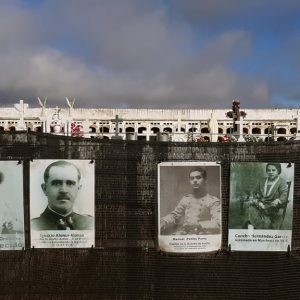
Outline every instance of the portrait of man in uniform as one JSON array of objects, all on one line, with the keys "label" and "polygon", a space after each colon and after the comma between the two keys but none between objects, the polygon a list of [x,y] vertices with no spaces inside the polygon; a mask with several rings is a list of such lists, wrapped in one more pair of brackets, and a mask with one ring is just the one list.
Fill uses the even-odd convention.
[{"label": "portrait of man in uniform", "polygon": [[[168,171],[164,172],[164,176],[170,176],[171,172],[175,172],[179,175],[173,176],[176,181],[179,181],[181,176],[182,192],[187,191],[182,197],[177,192],[172,196],[178,199],[176,204],[168,213],[161,216],[160,221],[160,226],[159,230],[161,235],[183,235],[220,234],[221,228],[221,205],[219,197],[220,183],[219,166],[189,166],[178,167],[174,166]],[[168,199],[171,195],[163,192],[161,195],[160,205],[163,205],[162,201],[175,203],[174,198]],[[179,192],[178,183],[174,181],[174,190]],[[210,174],[210,185],[208,182],[208,171]],[[165,190],[161,186],[160,191]],[[210,193],[215,192],[217,196]]]},{"label": "portrait of man in uniform", "polygon": [[[94,216],[87,214],[83,214],[74,210],[74,206],[78,200],[78,196],[82,188],[82,176],[81,171],[77,164],[73,162],[65,160],[57,160],[47,165],[43,173],[43,181],[40,186],[44,196],[47,200],[47,204],[42,213],[38,216],[31,219],[31,230],[39,231],[46,230],[94,230]],[[31,211],[34,209],[31,206]]]}]

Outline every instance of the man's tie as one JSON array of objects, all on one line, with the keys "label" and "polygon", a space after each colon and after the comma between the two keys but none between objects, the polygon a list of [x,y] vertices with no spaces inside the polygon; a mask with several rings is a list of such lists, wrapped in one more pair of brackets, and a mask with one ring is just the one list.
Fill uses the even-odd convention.
[{"label": "man's tie", "polygon": [[60,218],[58,221],[58,230],[73,230],[74,228],[74,224],[71,216],[69,216],[65,218]]}]

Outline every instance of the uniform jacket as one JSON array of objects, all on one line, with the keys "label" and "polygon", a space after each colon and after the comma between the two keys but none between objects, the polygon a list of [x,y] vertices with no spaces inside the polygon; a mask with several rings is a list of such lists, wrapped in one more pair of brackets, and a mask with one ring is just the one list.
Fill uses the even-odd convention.
[{"label": "uniform jacket", "polygon": [[31,219],[31,229],[36,230],[68,230],[66,229],[75,230],[90,230],[94,229],[94,218],[89,215],[82,215],[72,212],[69,216],[64,217],[52,211],[47,207],[43,213],[37,218]]},{"label": "uniform jacket", "polygon": [[195,198],[193,194],[188,194],[182,198],[178,204],[172,212],[166,216],[161,219],[166,222],[168,226],[177,224],[182,217],[184,218],[183,223],[183,228],[187,226],[194,226],[196,227],[200,225],[204,230],[219,230],[221,221],[221,209],[220,200],[212,195],[208,194],[200,198]]}]

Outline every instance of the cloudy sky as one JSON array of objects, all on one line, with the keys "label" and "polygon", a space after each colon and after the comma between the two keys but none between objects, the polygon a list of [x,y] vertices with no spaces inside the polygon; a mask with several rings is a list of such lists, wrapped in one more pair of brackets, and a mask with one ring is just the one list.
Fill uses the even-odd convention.
[{"label": "cloudy sky", "polygon": [[48,97],[48,106],[66,106],[65,97],[76,98],[75,107],[154,108],[229,108],[233,99],[240,99],[244,108],[300,107],[300,0],[294,0],[161,0],[0,0],[0,106],[9,106],[21,99],[33,106],[38,106],[37,96]]}]

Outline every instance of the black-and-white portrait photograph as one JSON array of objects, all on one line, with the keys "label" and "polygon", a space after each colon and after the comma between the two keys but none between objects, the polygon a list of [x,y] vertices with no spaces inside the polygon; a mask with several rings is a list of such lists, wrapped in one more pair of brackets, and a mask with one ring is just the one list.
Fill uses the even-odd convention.
[{"label": "black-and-white portrait photograph", "polygon": [[16,161],[0,161],[0,236],[0,250],[21,250],[24,246],[24,216],[23,193],[23,163]]},{"label": "black-and-white portrait photograph", "polygon": [[[267,250],[278,250],[282,249],[286,250],[291,235],[293,216],[293,197],[294,175],[294,164],[290,163],[279,163],[275,162],[257,163],[244,162],[246,163],[232,163],[230,175],[230,198],[229,221],[229,232],[230,240],[235,246],[237,241],[241,244],[252,244],[251,247]],[[234,234],[238,235],[242,233],[246,234],[247,239],[243,240],[239,235],[236,240]],[[261,234],[266,238],[257,240],[255,234]],[[275,237],[283,235],[285,237],[279,240]]]},{"label": "black-and-white portrait photograph", "polygon": [[78,247],[89,247],[94,245],[94,229],[95,223],[94,214],[94,162],[87,160],[36,160],[30,163],[30,208],[31,230],[31,244],[35,247],[55,247],[59,248]]},{"label": "black-and-white portrait photograph", "polygon": [[167,251],[184,252],[210,251],[219,249],[221,240],[221,193],[220,189],[221,185],[220,166],[212,162],[168,162],[159,164],[158,169],[158,181],[159,185],[158,189],[159,207],[159,241],[160,247]]}]

